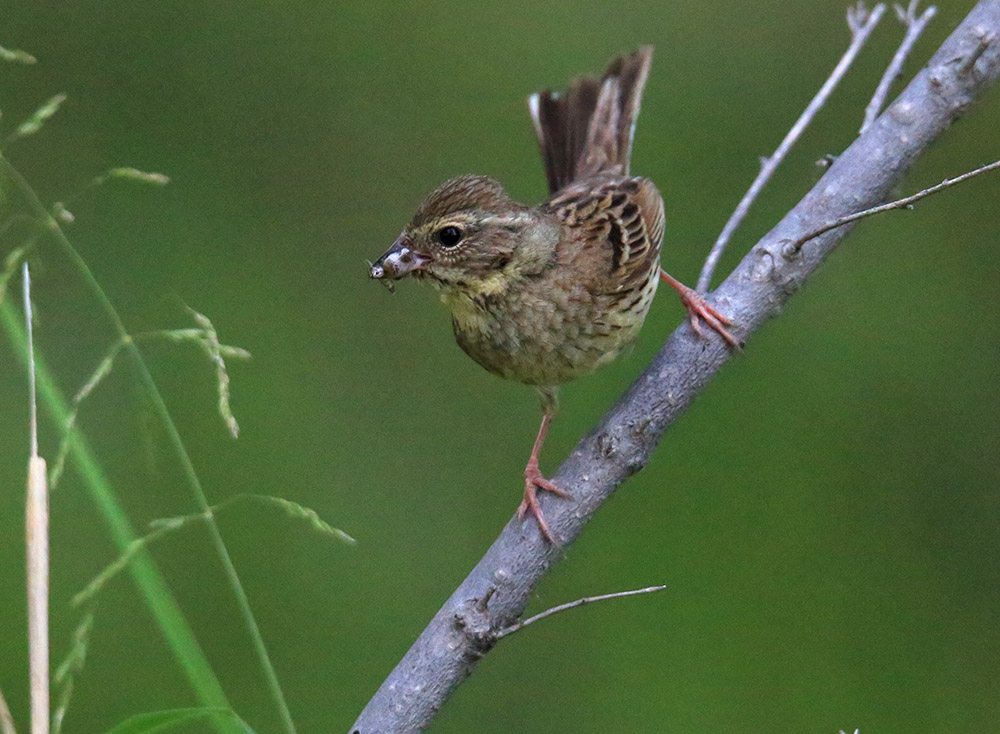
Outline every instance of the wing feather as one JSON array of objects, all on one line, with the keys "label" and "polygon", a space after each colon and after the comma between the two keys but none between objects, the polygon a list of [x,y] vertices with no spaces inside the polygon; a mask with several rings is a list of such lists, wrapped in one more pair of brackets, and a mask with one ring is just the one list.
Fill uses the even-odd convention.
[{"label": "wing feather", "polygon": [[653,182],[643,178],[614,178],[583,180],[562,190],[545,205],[575,235],[564,242],[560,260],[572,263],[575,275],[589,291],[596,293],[626,293],[646,285],[650,275],[658,270],[661,243],[664,231],[664,211],[662,199]]}]

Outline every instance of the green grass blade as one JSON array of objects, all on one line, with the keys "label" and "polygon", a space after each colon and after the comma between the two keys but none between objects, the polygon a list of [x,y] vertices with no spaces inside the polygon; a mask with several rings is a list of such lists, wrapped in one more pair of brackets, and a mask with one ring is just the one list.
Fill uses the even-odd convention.
[{"label": "green grass blade", "polygon": [[[142,550],[133,556],[129,571],[176,659],[192,687],[199,702],[210,707],[229,708],[228,701],[204,654],[165,581],[148,552]],[[87,442],[79,431],[73,431],[69,439],[69,450],[86,488],[107,524],[110,535],[119,551],[124,552],[137,537],[108,480]],[[68,404],[47,368],[41,354],[35,351],[38,392],[41,402],[55,426],[64,426],[69,413]],[[0,319],[21,361],[26,359],[26,336],[19,313],[7,301],[0,303]]]},{"label": "green grass blade", "polygon": [[[0,171],[22,195],[33,215],[76,268],[84,282],[88,286],[122,341],[124,351],[132,358],[142,386],[165,430],[179,461],[199,510],[210,513],[210,505],[194,466],[172,417],[141,353],[126,329],[119,315],[89,267],[63,232],[58,223],[41,202],[34,190],[16,168],[4,157],[0,155]],[[228,550],[215,522],[210,522],[208,526],[209,538],[221,563],[263,674],[268,691],[280,715],[286,734],[296,734],[295,726],[248,599]]]}]

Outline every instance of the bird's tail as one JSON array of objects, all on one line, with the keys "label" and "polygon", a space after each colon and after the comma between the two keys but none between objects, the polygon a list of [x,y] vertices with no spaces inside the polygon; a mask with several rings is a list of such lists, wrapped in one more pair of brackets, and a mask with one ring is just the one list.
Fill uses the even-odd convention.
[{"label": "bird's tail", "polygon": [[633,137],[643,91],[650,67],[653,50],[652,46],[642,46],[636,52],[613,59],[601,80],[589,75],[573,79],[564,95],[547,90],[530,96],[528,102],[547,174],[550,192],[554,193],[573,181],[602,173],[628,175]]}]

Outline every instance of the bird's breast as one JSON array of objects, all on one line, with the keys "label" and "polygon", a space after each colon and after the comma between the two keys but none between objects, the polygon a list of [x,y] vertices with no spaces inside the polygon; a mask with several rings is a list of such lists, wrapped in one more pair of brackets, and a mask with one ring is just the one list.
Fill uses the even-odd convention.
[{"label": "bird's breast", "polygon": [[442,300],[450,307],[456,341],[465,352],[487,370],[505,378],[532,385],[553,386],[590,373],[617,357],[635,341],[656,289],[656,280],[630,297],[628,305],[617,301],[621,296],[594,295],[582,289],[556,287],[544,280],[528,280],[494,294],[450,293],[442,294]]}]

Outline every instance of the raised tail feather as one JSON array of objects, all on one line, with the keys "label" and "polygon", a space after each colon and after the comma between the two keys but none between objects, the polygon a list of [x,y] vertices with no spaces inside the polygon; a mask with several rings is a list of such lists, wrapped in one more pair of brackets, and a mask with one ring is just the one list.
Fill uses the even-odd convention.
[{"label": "raised tail feather", "polygon": [[528,102],[546,170],[550,191],[554,193],[574,181],[603,173],[628,175],[633,138],[642,95],[652,59],[653,47],[643,46],[631,54],[614,59],[600,80],[589,75],[572,80],[564,96],[549,90],[531,95]]}]

